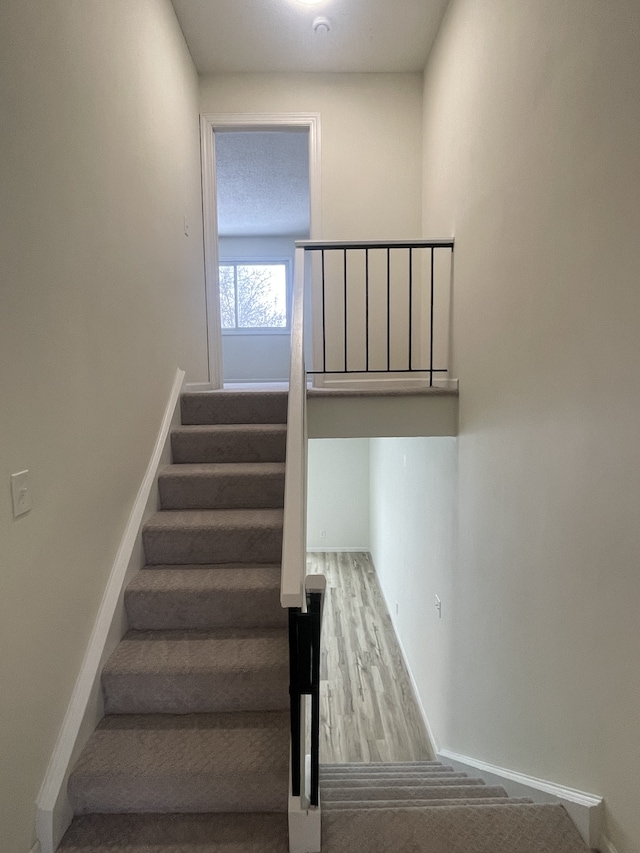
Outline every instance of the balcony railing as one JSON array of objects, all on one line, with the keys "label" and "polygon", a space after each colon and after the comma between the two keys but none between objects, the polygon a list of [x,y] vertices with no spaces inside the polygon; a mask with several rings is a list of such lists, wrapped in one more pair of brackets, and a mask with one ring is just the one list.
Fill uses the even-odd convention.
[{"label": "balcony railing", "polygon": [[314,345],[309,374],[329,376],[361,374],[409,374],[427,379],[431,387],[436,378],[445,377],[448,371],[449,327],[453,240],[431,240],[334,242],[300,241],[295,244],[312,261],[306,264],[310,284],[307,288],[311,310]]}]

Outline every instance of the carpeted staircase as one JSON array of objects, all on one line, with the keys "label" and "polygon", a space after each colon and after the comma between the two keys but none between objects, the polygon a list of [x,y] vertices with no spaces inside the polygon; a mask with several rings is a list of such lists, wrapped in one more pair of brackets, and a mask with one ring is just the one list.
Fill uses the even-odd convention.
[{"label": "carpeted staircase", "polygon": [[[102,679],[106,715],[86,745],[69,780],[68,792],[76,816],[58,851],[66,853],[288,853],[287,803],[289,750],[287,618],[279,603],[287,397],[276,392],[186,394],[182,400],[182,425],[172,433],[173,464],[160,473],[159,486],[161,509],[147,523],[142,534],[147,565],[126,589],[125,602],[130,629],[104,668]],[[321,784],[323,853],[584,853],[588,850],[562,807],[509,798],[505,791],[434,761],[404,764],[322,765]]]},{"label": "carpeted staircase", "polygon": [[142,530],[146,565],[125,591],[125,603],[130,629],[103,670],[102,679],[106,715],[88,742],[69,780],[68,791],[76,816],[59,849],[65,853],[179,853],[283,853],[288,850],[287,820],[289,747],[287,618],[279,603],[287,394],[278,392],[250,393],[217,392],[185,395],[182,399],[182,425],[172,433],[173,463],[159,475],[160,509]]},{"label": "carpeted staircase", "polygon": [[565,810],[560,805],[540,805],[526,799],[509,798],[503,787],[488,787],[481,778],[470,778],[437,761],[395,764],[359,764],[325,765],[321,766],[321,786],[323,850],[329,853],[388,853],[393,850],[408,853],[589,853],[587,848]]}]

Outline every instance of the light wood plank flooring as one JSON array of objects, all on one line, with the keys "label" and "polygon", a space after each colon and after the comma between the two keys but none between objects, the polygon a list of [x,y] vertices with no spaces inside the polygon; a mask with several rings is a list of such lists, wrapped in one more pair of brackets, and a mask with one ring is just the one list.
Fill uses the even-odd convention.
[{"label": "light wood plank flooring", "polygon": [[321,710],[320,761],[326,763],[407,761],[433,759],[424,727],[370,557],[362,553],[310,553],[308,557],[308,573],[324,573],[327,579],[327,593],[324,610],[321,673]]}]

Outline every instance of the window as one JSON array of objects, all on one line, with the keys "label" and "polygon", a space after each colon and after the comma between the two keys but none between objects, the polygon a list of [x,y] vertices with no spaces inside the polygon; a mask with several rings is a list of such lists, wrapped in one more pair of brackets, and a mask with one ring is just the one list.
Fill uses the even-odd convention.
[{"label": "window", "polygon": [[287,330],[289,326],[289,274],[290,262],[281,261],[237,262],[224,262],[219,265],[220,300],[222,329],[226,331],[238,330]]}]

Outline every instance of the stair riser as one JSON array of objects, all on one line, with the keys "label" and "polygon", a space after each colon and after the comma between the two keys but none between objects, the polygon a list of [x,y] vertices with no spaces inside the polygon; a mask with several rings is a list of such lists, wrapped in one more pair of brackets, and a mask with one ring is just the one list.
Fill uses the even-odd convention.
[{"label": "stair riser", "polygon": [[151,565],[170,565],[207,564],[241,562],[259,562],[266,563],[279,562],[282,554],[282,526],[272,528],[263,527],[258,529],[202,529],[195,531],[191,529],[177,529],[169,530],[147,529],[143,530],[143,542],[147,562]]},{"label": "stair riser", "polygon": [[236,393],[227,391],[222,393],[200,394],[184,394],[181,399],[182,424],[237,424],[250,423],[265,424],[270,423],[275,424],[286,423],[287,417],[288,396],[286,392],[253,392],[249,394],[245,392]]},{"label": "stair riser", "polygon": [[178,464],[189,463],[269,462],[284,462],[286,454],[286,433],[281,431],[271,433],[245,434],[239,431],[232,434],[203,433],[188,433],[175,431],[171,438],[173,462]]},{"label": "stair riser", "polygon": [[408,801],[395,800],[391,801],[378,801],[331,803],[325,803],[324,808],[328,811],[336,812],[343,811],[369,811],[373,812],[400,809],[416,811],[459,806],[476,806],[480,807],[522,804],[532,802],[524,799],[493,798],[489,797],[484,799],[480,798],[464,798],[446,798],[426,800]]},{"label": "stair riser", "polygon": [[278,475],[244,477],[240,476],[226,477],[222,475],[212,476],[160,476],[158,485],[162,509],[207,509],[230,508],[274,508],[283,506],[284,496],[284,474]]},{"label": "stair riser", "polygon": [[399,780],[378,779],[372,778],[367,780],[355,779],[341,779],[325,780],[321,778],[321,785],[325,790],[358,789],[362,790],[397,787],[414,788],[437,786],[443,786],[453,784],[485,784],[483,780],[477,777],[472,779],[461,773],[453,774],[442,774],[417,777],[409,777],[412,781],[407,782]]},{"label": "stair riser", "polygon": [[404,799],[428,799],[432,790],[444,787],[485,787],[482,780],[448,779],[446,781],[429,784],[424,783],[420,786],[412,786],[348,787],[332,787],[322,786],[322,802],[332,801],[349,800],[392,799],[397,797]]},{"label": "stair riser", "polygon": [[209,774],[157,777],[147,774],[143,779],[114,773],[109,776],[86,780],[81,790],[76,790],[72,776],[69,783],[69,795],[75,814],[147,813],[278,812],[287,811],[287,789],[278,775],[261,772],[257,767],[255,773],[223,775],[213,773]]},{"label": "stair riser", "polygon": [[500,786],[491,787],[482,785],[470,786],[449,786],[435,787],[426,791],[407,791],[401,787],[389,789],[381,789],[372,795],[358,796],[362,792],[356,791],[353,796],[343,798],[335,795],[331,796],[331,792],[326,792],[322,788],[322,802],[330,802],[335,805],[341,802],[346,803],[350,802],[369,803],[373,806],[380,801],[413,801],[420,802],[428,800],[445,799],[501,798],[507,796],[507,792]]},{"label": "stair riser", "polygon": [[343,770],[336,768],[327,768],[323,766],[319,769],[321,778],[347,777],[352,779],[385,776],[401,777],[405,776],[430,775],[445,772],[449,773],[454,772],[453,766],[438,764],[416,767],[412,764],[408,769],[392,765],[363,765],[354,768],[353,765],[345,765]]},{"label": "stair riser", "polygon": [[160,630],[207,629],[231,627],[279,627],[287,625],[287,611],[280,606],[279,590],[257,590],[221,595],[219,591],[207,592],[125,592],[125,599],[128,621],[131,628],[138,630]]},{"label": "stair riser", "polygon": [[246,711],[285,710],[289,707],[288,684],[288,665],[277,669],[268,669],[223,676],[218,674],[169,675],[165,673],[139,674],[103,673],[102,679],[106,714],[166,713],[171,714]]}]

